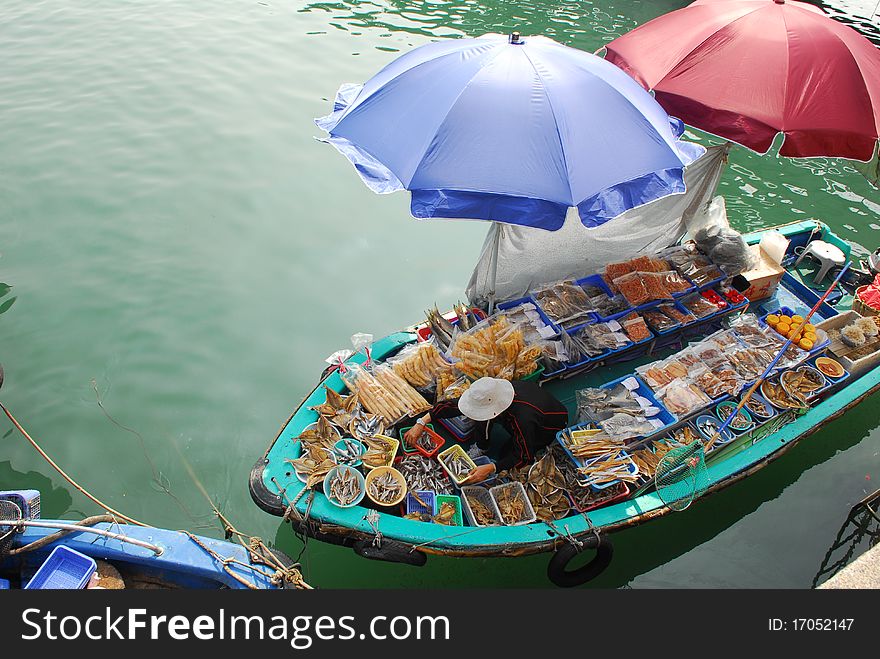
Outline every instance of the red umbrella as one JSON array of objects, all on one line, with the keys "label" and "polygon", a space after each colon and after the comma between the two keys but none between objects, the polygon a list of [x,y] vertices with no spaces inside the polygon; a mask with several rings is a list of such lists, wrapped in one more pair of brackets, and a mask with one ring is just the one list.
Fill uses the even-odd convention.
[{"label": "red umbrella", "polygon": [[654,19],[608,44],[606,58],[627,72],[647,89],[654,89],[656,100],[671,114],[693,126],[737,142],[763,154],[780,131],[786,135],[780,154],[794,157],[835,156],[868,161],[880,134],[880,50],[852,29],[826,16],[820,9],[807,3],[783,0],[699,0],[689,6]]}]

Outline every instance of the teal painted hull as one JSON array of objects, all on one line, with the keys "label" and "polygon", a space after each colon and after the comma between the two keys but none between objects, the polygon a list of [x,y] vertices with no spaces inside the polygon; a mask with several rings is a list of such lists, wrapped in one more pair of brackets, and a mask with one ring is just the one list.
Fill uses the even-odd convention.
[{"label": "teal painted hull", "polygon": [[[470,527],[452,527],[409,520],[380,512],[378,528],[385,539],[395,540],[425,553],[471,556],[515,556],[550,551],[566,541],[557,532],[564,525],[573,536],[592,534],[591,526],[605,533],[638,524],[670,512],[655,493],[649,492],[637,497],[558,521],[553,526],[538,522],[524,526]],[[880,389],[880,369],[874,369],[854,380],[775,432],[754,442],[740,443],[713,457],[708,466],[709,494],[738,481],[781,455],[799,441]],[[305,427],[317,420],[317,414],[308,408],[325,402],[323,390],[319,385],[289,418],[264,456],[255,466],[251,476],[251,492],[255,502],[268,512],[282,515],[289,501],[296,500],[304,486],[296,477],[286,459],[297,457],[300,449],[293,441]],[[306,531],[322,540],[348,545],[360,540],[372,540],[375,532],[366,518],[369,509],[360,506],[344,509],[333,506],[324,496],[316,496],[308,516],[314,523]],[[404,331],[380,339],[372,346],[373,359],[381,359],[416,339],[414,332]],[[791,236],[809,232],[816,226],[816,222],[803,222],[779,228]],[[320,383],[338,391],[345,389],[340,376],[334,372]],[[603,368],[602,380],[593,376],[589,382],[578,379],[577,387],[592,386],[615,377]],[[305,515],[308,497],[302,496],[296,503],[297,510]],[[354,355],[353,361],[364,362],[364,355]]]}]

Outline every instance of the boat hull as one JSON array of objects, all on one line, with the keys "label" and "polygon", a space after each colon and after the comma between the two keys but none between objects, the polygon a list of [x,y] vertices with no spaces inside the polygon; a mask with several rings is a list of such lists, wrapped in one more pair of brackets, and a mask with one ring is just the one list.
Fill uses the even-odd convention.
[{"label": "boat hull", "polygon": [[[120,572],[127,583],[143,588],[188,588],[273,589],[277,588],[271,577],[276,573],[275,569],[255,561],[244,547],[235,543],[163,529],[115,524],[101,523],[94,525],[95,529],[108,531],[161,548],[159,556],[150,549],[114,539],[83,532],[75,532],[36,550],[10,556],[0,562],[0,574],[9,573],[21,574],[24,582],[42,563],[55,547],[62,545],[96,559],[109,562]],[[14,538],[13,549],[36,542],[54,533],[55,528],[28,528]],[[292,561],[279,552],[274,552],[277,559],[287,566],[293,566]],[[219,558],[235,560],[225,567]],[[70,520],[54,520],[69,524]]]}]

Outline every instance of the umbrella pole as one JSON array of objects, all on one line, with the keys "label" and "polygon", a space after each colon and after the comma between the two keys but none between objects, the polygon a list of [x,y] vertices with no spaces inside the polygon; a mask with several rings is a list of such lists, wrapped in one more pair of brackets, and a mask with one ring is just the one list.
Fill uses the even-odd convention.
[{"label": "umbrella pole", "polygon": [[492,315],[494,311],[496,300],[496,292],[497,270],[501,236],[503,225],[493,221],[493,228],[495,232],[494,237],[489,273],[488,315]]}]

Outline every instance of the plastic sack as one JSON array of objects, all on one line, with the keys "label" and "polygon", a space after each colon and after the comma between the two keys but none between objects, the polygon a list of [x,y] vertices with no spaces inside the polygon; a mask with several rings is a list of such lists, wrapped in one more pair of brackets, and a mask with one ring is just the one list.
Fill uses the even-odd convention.
[{"label": "plastic sack", "polygon": [[679,300],[679,303],[697,318],[700,319],[710,316],[718,311],[718,308],[699,294],[694,294]]},{"label": "plastic sack", "polygon": [[458,372],[455,369],[451,368],[438,374],[436,392],[436,401],[437,403],[449,400],[456,400],[470,387],[470,381],[466,376],[462,375],[457,376]]},{"label": "plastic sack", "polygon": [[396,373],[414,387],[419,388],[430,388],[434,386],[439,372],[447,368],[449,364],[443,357],[433,341],[407,345],[396,355],[386,360]]},{"label": "plastic sack", "polygon": [[659,305],[658,309],[661,313],[677,323],[681,325],[686,325],[694,322],[698,319],[691,313],[680,309],[674,304],[668,303]]},{"label": "plastic sack", "polygon": [[727,218],[724,197],[718,196],[713,199],[701,220],[700,227],[694,231],[693,238],[696,245],[716,265],[729,276],[737,275],[752,268],[754,264],[753,256],[747,244],[740,233],[730,227]]},{"label": "plastic sack", "polygon": [[681,323],[659,310],[648,310],[641,313],[643,318],[651,330],[658,332],[666,332],[672,330],[681,326]]}]

